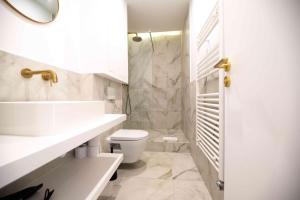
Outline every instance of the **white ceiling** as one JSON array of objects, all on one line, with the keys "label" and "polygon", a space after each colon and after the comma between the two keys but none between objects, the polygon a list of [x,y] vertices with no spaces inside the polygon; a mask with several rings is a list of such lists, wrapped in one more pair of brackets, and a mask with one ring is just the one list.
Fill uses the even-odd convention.
[{"label": "white ceiling", "polygon": [[131,32],[149,32],[147,31],[158,32],[167,31],[182,30],[184,23],[185,18],[188,12],[189,0],[126,0],[128,7],[128,31]]}]

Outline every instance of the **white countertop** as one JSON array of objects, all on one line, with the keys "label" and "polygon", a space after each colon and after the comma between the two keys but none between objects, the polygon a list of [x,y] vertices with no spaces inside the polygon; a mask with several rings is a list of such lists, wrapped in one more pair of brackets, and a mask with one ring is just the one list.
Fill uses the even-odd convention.
[{"label": "white countertop", "polygon": [[95,137],[126,120],[126,115],[122,114],[104,114],[96,120],[77,127],[73,127],[55,135],[30,137],[18,136],[0,135],[0,188],[27,174],[36,169],[87,141]]}]

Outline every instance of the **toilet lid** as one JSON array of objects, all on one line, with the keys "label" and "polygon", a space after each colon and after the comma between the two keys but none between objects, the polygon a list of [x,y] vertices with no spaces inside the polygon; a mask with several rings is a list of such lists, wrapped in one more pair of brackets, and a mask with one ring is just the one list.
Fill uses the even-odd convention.
[{"label": "toilet lid", "polygon": [[111,140],[128,141],[135,141],[143,139],[147,137],[148,136],[148,132],[143,130],[139,130],[125,129],[120,129],[111,135],[110,138]]}]

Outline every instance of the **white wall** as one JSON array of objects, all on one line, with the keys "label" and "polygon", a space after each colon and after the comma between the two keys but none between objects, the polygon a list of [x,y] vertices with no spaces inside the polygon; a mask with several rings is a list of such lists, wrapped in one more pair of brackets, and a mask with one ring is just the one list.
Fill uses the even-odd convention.
[{"label": "white wall", "polygon": [[[57,18],[52,22],[48,24],[43,24],[43,25],[32,22],[17,13],[12,9],[3,1],[0,2],[0,25],[1,29],[0,38],[0,50],[2,50],[13,54],[22,56],[27,58],[58,67],[75,71],[78,71],[75,64],[74,58],[78,57],[71,45],[66,49],[66,43],[70,44],[74,44],[74,36],[72,40],[72,35],[76,35],[79,29],[75,25],[79,23],[78,18],[79,0],[64,0],[60,2],[60,9]],[[71,36],[67,33],[72,33]],[[67,59],[72,58],[74,59]]]},{"label": "white wall", "polygon": [[225,147],[225,200],[300,200],[300,194],[300,71],[300,0],[253,0],[249,1],[231,0],[224,0],[225,42],[225,55],[229,57],[232,63],[232,85],[229,90],[229,108]]},{"label": "white wall", "polygon": [[[40,24],[32,22],[19,14],[7,5],[4,1],[0,1],[0,25],[1,29],[0,36],[0,50],[60,68],[81,73],[93,73],[100,74],[128,84],[128,55],[127,32],[127,6],[124,0],[116,0],[112,1],[108,0],[103,1],[93,0],[61,0],[60,7],[58,15],[54,21],[48,24]],[[33,66],[23,66],[27,68]]]}]

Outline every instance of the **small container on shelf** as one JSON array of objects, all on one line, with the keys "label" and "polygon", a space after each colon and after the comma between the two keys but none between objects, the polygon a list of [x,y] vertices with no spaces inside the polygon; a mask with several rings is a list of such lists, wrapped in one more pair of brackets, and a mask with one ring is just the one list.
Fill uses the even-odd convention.
[{"label": "small container on shelf", "polygon": [[87,152],[88,157],[98,157],[100,155],[101,151],[101,137],[99,136],[96,137],[88,141]]}]

